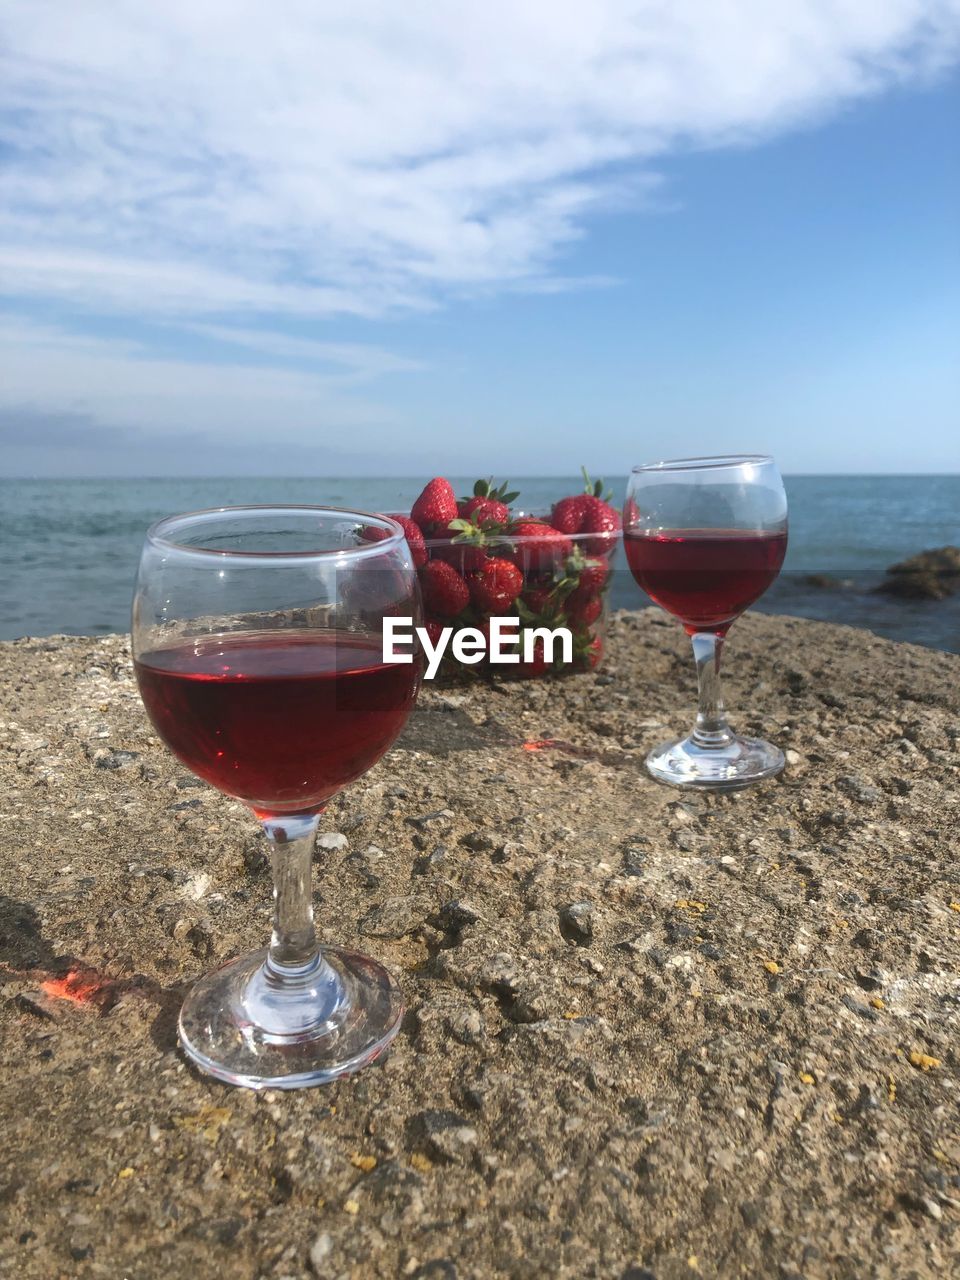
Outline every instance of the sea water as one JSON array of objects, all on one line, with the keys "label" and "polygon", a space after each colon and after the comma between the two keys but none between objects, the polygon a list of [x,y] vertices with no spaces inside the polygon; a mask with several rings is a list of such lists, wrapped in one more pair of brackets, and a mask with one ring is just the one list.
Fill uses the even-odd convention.
[{"label": "sea water", "polygon": [[[142,537],[149,524],[165,515],[209,507],[250,503],[306,503],[353,507],[372,511],[407,510],[423,484],[422,479],[302,478],[261,478],[0,480],[0,639],[55,634],[100,634],[128,630],[130,601]],[[865,627],[885,636],[960,653],[960,594],[944,601],[900,601],[874,593],[886,567],[927,548],[960,543],[960,476],[797,477],[785,478],[790,507],[790,539],[784,572],[756,608]],[[528,511],[547,510],[553,500],[583,487],[575,478],[511,478],[511,487],[522,491],[517,505]],[[625,569],[614,575],[611,600],[614,607],[639,607],[648,603]],[[840,584],[832,590],[810,585],[807,577],[823,573]],[[451,478],[457,493],[471,493],[473,480]],[[619,505],[625,481],[621,476],[609,482]]]}]

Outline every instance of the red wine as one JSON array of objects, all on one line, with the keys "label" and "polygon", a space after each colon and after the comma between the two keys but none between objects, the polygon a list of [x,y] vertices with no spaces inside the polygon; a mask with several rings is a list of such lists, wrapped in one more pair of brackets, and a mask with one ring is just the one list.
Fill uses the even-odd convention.
[{"label": "red wine", "polygon": [[135,665],[144,705],[160,736],[190,770],[221,790],[248,803],[260,814],[318,812],[330,797],[367,771],[396,739],[412,708],[421,675],[417,665],[384,664],[379,638],[344,632],[279,631],[205,637],[142,655]]},{"label": "red wine", "polygon": [[635,580],[655,602],[679,618],[689,633],[700,631],[725,632],[734,620],[766,591],[781,569],[787,546],[787,532],[767,533],[736,530],[690,530],[659,534],[640,534],[627,530],[624,539],[626,556]]}]

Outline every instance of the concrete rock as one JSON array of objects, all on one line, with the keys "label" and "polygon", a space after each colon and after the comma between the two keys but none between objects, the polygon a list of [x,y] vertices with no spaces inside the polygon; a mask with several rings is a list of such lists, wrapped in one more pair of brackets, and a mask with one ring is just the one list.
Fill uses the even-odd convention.
[{"label": "concrete rock", "polygon": [[[185,1065],[176,1048],[176,1016],[188,984],[227,958],[265,945],[270,929],[271,883],[254,817],[203,785],[164,750],[140,707],[124,638],[54,638],[0,645],[0,1071],[1,1273],[21,1280],[228,1275],[239,1280],[414,1276],[491,1280],[731,1276],[921,1276],[955,1271],[959,1152],[950,1127],[958,1095],[960,924],[954,831],[960,782],[960,658],[795,619],[748,615],[734,626],[724,649],[728,698],[739,728],[771,737],[798,756],[781,780],[735,795],[688,797],[656,786],[642,769],[646,749],[690,725],[691,671],[683,630],[653,610],[610,620],[608,675],[487,685],[426,686],[408,730],[385,759],[327,808],[328,845],[314,863],[316,918],[324,939],[368,950],[397,976],[409,1011],[390,1053],[357,1075],[321,1089],[260,1094],[216,1084]],[[573,772],[558,749],[522,750],[532,740],[556,739],[576,749]]]}]

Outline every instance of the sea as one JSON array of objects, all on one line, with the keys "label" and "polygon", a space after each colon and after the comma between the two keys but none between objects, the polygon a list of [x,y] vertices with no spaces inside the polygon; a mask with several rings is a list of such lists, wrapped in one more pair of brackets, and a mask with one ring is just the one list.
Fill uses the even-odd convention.
[{"label": "sea", "polygon": [[[0,639],[57,634],[96,635],[126,631],[140,547],[148,525],[166,515],[218,506],[257,503],[329,504],[371,511],[407,510],[422,486],[423,479],[317,478],[0,479]],[[875,592],[887,566],[928,548],[960,544],[960,475],[943,476],[793,476],[785,479],[790,511],[789,550],[781,576],[755,609],[859,626],[890,638],[960,653],[960,593],[943,601],[900,601]],[[512,479],[521,495],[516,505],[529,512],[546,511],[558,497],[583,489],[577,478]],[[613,575],[612,607],[639,607],[649,603],[625,570]],[[450,477],[457,493],[472,493],[472,479]],[[609,482],[617,503],[623,498],[624,478]],[[813,585],[809,578],[824,575],[832,586]]]}]

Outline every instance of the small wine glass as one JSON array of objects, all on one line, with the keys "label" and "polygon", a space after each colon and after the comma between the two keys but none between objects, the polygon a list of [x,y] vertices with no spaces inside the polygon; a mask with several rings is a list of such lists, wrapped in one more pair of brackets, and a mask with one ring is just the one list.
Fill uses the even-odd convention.
[{"label": "small wine glass", "polygon": [[269,948],[241,957],[199,980],[186,999],[178,1021],[182,1049],[200,1068],[219,1079],[252,1088],[291,1088],[320,1084],[357,1070],[380,1055],[398,1031],[403,1008],[399,989],[385,969],[361,953],[317,943],[313,920],[311,863],[319,817],[328,799],[370,769],[398,736],[413,708],[421,678],[420,662],[384,663],[381,626],[388,615],[421,620],[419,588],[403,530],[387,517],[320,507],[228,507],[167,518],[150,528],[143,548],[133,606],[133,653],[141,697],[160,738],[194,774],[248,805],[262,824],[270,847],[274,881],[274,925]]},{"label": "small wine glass", "polygon": [[634,468],[629,479],[623,519],[625,553],[635,580],[654,601],[681,620],[692,641],[699,683],[699,707],[695,727],[686,738],[657,746],[645,760],[653,778],[675,786],[723,790],[737,789],[778,774],[785,764],[782,752],[773,743],[736,736],[726,721],[718,672],[723,641],[731,624],[768,589],[780,571],[787,547],[787,499],[774,459],[758,454],[663,461]]}]

